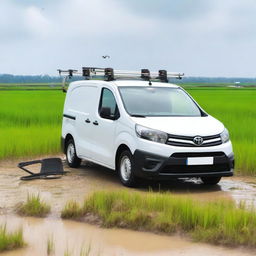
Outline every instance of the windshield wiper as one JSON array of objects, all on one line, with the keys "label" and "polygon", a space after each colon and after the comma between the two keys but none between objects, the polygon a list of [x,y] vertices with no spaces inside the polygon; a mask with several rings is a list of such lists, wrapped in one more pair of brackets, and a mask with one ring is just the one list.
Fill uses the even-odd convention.
[{"label": "windshield wiper", "polygon": [[138,117],[145,118],[147,116],[136,114],[131,114],[132,117]]}]

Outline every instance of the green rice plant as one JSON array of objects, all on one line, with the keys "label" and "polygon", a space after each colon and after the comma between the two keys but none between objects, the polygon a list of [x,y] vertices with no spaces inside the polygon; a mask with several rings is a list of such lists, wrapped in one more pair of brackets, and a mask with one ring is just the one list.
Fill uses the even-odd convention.
[{"label": "green rice plant", "polygon": [[23,232],[22,228],[20,228],[12,232],[8,232],[6,228],[6,224],[1,226],[0,227],[0,252],[7,250],[10,250],[20,248],[26,245],[25,244],[23,237]]},{"label": "green rice plant", "polygon": [[48,256],[53,255],[54,255],[55,249],[54,241],[53,239],[53,235],[52,235],[48,237],[47,240],[47,254]]},{"label": "green rice plant", "polygon": [[233,146],[235,155],[236,170],[241,174],[248,175],[256,175],[256,164],[255,160],[256,150],[256,129],[253,127],[256,127],[256,89],[201,89],[196,88],[188,90],[189,92],[206,111],[224,123],[224,125],[228,128]]},{"label": "green rice plant", "polygon": [[72,219],[76,219],[82,216],[83,214],[82,208],[80,206],[76,201],[72,200],[70,201],[68,201],[65,206],[61,213],[61,217],[64,218]]},{"label": "green rice plant", "polygon": [[[53,90],[45,90],[23,91],[22,90],[9,90],[1,91],[0,96],[0,140],[1,144],[0,151],[0,159],[47,154],[55,154],[60,152],[60,142],[61,130],[63,107],[65,96],[61,91]],[[209,84],[202,84],[203,87],[197,87],[201,84],[192,84],[187,90],[207,112],[218,119],[223,122],[230,132],[235,154],[236,169],[240,174],[247,175],[256,175],[256,166],[255,162],[256,148],[256,115],[256,88],[233,88],[219,87],[227,84],[220,84],[209,87]]]},{"label": "green rice plant", "polygon": [[256,247],[256,213],[255,209],[247,209],[244,204],[236,205],[232,200],[219,200],[208,202],[199,202],[184,196],[179,196],[168,193],[152,193],[154,192],[145,193],[133,192],[132,194],[127,191],[117,191],[111,192],[102,191],[98,192],[94,192],[84,203],[80,208],[81,217],[89,214],[95,216],[101,220],[104,227],[114,227],[129,228],[137,230],[146,230],[156,232],[173,233],[177,232],[186,234],[196,240],[226,245],[249,246]]},{"label": "green rice plant", "polygon": [[80,252],[80,256],[90,256],[91,250],[91,244],[90,242],[87,246],[87,247],[82,246]]},{"label": "green rice plant", "polygon": [[20,215],[27,216],[43,217],[47,215],[50,211],[50,207],[48,204],[41,200],[41,199],[39,194],[35,195],[33,194],[29,194],[28,193],[26,202],[22,203],[17,207],[17,211]]},{"label": "green rice plant", "polygon": [[44,154],[49,154],[60,153],[59,139],[56,143],[56,138],[60,138],[60,128],[55,126],[48,126],[42,125],[40,126],[21,127],[18,129],[13,127],[11,128],[5,128],[1,129],[0,137],[5,138],[4,140],[8,140],[9,146],[0,147],[0,153],[3,159],[12,156],[20,157],[25,156],[34,156]]},{"label": "green rice plant", "polygon": [[0,152],[0,159],[15,157],[59,153],[60,151],[60,140],[64,95],[61,91],[1,91],[0,98],[0,131],[1,129],[0,138],[1,143]]},{"label": "green rice plant", "polygon": [[64,256],[72,256],[72,252],[70,251],[68,247],[67,247],[64,253]]}]

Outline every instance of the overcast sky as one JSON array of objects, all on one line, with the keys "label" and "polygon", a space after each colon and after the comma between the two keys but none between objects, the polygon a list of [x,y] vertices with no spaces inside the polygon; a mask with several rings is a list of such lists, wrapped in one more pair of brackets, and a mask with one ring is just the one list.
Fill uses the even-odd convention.
[{"label": "overcast sky", "polygon": [[[109,66],[120,69],[134,69],[148,68],[152,70],[165,69],[183,72],[188,76],[233,76],[256,77],[256,0],[89,0],[0,0],[0,73],[23,74],[44,74],[57,75],[56,68],[80,68],[84,66]],[[101,55],[110,55],[110,59],[103,59]]]}]

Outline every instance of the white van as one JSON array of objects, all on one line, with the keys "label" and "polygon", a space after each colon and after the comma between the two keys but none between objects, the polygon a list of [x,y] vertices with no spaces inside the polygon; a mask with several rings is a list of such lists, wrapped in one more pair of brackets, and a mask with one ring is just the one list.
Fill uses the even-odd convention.
[{"label": "white van", "polygon": [[222,123],[205,112],[193,99],[190,95],[179,86],[167,83],[132,80],[109,81],[93,80],[83,80],[70,83],[67,93],[64,107],[62,131],[62,146],[66,156],[68,165],[75,168],[80,166],[82,158],[117,171],[124,186],[134,186],[140,178],[146,178],[160,180],[165,179],[191,177],[199,177],[206,184],[217,184],[223,176],[232,176],[234,167],[234,156],[228,131]]}]

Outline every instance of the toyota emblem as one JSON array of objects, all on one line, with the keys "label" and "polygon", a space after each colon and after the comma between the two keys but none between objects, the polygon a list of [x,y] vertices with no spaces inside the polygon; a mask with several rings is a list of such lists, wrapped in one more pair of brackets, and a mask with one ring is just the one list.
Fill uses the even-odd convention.
[{"label": "toyota emblem", "polygon": [[199,146],[202,145],[203,141],[203,138],[199,136],[195,136],[197,137],[194,137],[193,141],[195,145]]}]

